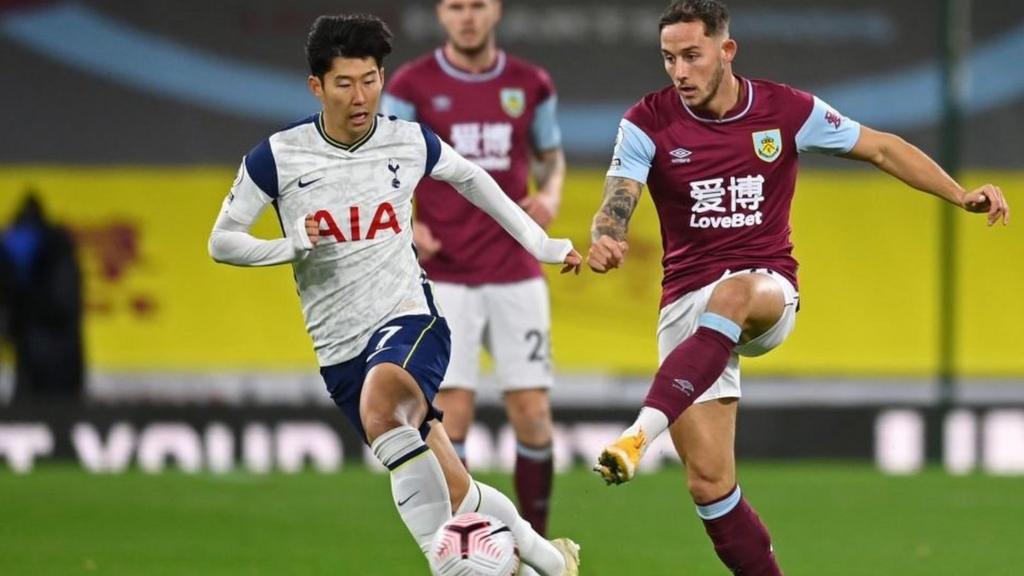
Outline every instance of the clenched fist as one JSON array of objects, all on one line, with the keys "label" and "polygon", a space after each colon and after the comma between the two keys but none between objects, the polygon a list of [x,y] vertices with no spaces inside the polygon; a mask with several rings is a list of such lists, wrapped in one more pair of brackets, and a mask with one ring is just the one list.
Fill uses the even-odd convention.
[{"label": "clenched fist", "polygon": [[628,243],[624,241],[619,241],[607,235],[602,235],[592,243],[588,257],[588,265],[594,272],[601,273],[605,273],[610,270],[621,266],[629,249]]}]

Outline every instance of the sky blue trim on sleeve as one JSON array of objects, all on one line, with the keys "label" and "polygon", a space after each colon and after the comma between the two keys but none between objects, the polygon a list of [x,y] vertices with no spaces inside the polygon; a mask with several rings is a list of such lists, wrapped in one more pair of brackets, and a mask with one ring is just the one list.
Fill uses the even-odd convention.
[{"label": "sky blue trim on sleeve", "polygon": [[860,124],[844,116],[822,100],[814,96],[814,106],[809,116],[795,137],[798,152],[812,151],[833,154],[843,154],[849,152],[858,141],[860,133]]},{"label": "sky blue trim on sleeve", "polygon": [[425,141],[426,149],[426,158],[424,176],[430,176],[435,166],[439,159],[441,151],[441,145],[438,136],[425,125],[420,123],[420,127]]},{"label": "sky blue trim on sleeve", "polygon": [[269,141],[264,140],[250,151],[245,158],[245,164],[248,175],[259,188],[272,199],[276,199],[279,193],[277,167]]},{"label": "sky blue trim on sleeve", "polygon": [[655,145],[652,139],[638,127],[627,119],[621,119],[611,165],[607,175],[615,177],[626,177],[641,183],[645,183],[654,159],[655,151]]},{"label": "sky blue trim on sleeve", "polygon": [[742,333],[741,327],[731,320],[723,316],[709,312],[704,312],[699,318],[698,325],[702,327],[706,327],[719,332],[729,338],[734,342],[738,342]]},{"label": "sky blue trim on sleeve", "polygon": [[540,103],[535,110],[531,126],[532,143],[536,151],[546,151],[560,148],[562,144],[562,136],[560,127],[557,120],[557,95],[552,94],[549,98]]},{"label": "sky blue trim on sleeve", "polygon": [[394,116],[400,119],[412,122],[417,121],[416,109],[415,105],[388,93],[383,93],[381,101],[381,111],[386,115]]},{"label": "sky blue trim on sleeve", "polygon": [[720,501],[704,506],[696,506],[698,516],[704,520],[714,520],[727,514],[737,506],[742,498],[742,494],[739,486],[737,486],[733,493],[724,499]]}]

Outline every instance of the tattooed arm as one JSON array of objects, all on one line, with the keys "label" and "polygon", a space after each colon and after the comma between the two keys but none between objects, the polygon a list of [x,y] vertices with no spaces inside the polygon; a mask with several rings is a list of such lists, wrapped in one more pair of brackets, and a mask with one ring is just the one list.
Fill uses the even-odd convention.
[{"label": "tattooed arm", "polygon": [[603,273],[620,266],[628,252],[627,234],[629,221],[639,200],[643,186],[640,182],[629,178],[610,176],[606,178],[603,203],[595,216],[591,230],[592,244],[588,258],[588,264],[593,271]]}]

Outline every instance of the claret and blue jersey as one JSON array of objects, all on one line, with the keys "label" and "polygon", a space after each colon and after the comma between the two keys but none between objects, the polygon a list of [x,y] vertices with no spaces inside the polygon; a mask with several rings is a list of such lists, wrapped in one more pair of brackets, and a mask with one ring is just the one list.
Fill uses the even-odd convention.
[{"label": "claret and blue jersey", "polygon": [[[538,66],[500,51],[492,68],[476,74],[461,70],[445,58],[443,49],[439,49],[403,65],[386,84],[382,105],[384,110],[401,118],[421,122],[429,126],[460,155],[488,171],[510,198],[517,202],[527,196],[531,158],[535,153],[561,147],[561,135],[556,118],[557,94],[549,75]],[[431,278],[438,281],[472,285],[515,282],[543,276],[537,260],[530,255],[492,219],[466,201],[449,184],[426,179],[417,187],[417,220],[427,225],[442,247],[439,253],[422,264]]]},{"label": "claret and blue jersey", "polygon": [[860,126],[810,94],[777,83],[739,78],[743,90],[738,104],[721,118],[706,118],[687,108],[672,85],[645,97],[627,112],[621,123],[608,176],[628,178],[648,185],[658,213],[663,237],[664,267],[662,307],[684,294],[708,284],[730,269],[765,267],[783,274],[796,286],[797,264],[792,256],[789,217],[796,180],[799,153],[809,151],[837,154],[849,152],[859,139]]}]

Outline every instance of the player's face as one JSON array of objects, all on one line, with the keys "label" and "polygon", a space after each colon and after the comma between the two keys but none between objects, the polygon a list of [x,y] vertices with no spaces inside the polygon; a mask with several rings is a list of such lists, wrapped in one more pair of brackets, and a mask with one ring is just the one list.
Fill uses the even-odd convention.
[{"label": "player's face", "polygon": [[718,94],[721,83],[727,71],[731,71],[731,63],[736,51],[736,43],[724,33],[711,37],[705,34],[704,24],[700,20],[693,22],[680,22],[664,27],[661,32],[661,47],[665,69],[687,107],[698,109],[704,108]]},{"label": "player's face", "polygon": [[485,49],[493,37],[494,29],[500,19],[501,13],[501,5],[499,0],[443,0],[437,4],[437,12],[440,23],[446,32],[449,43],[458,51],[470,54],[476,54]]},{"label": "player's face", "polygon": [[374,58],[352,58],[336,57],[330,70],[325,73],[322,81],[315,76],[310,76],[308,80],[310,89],[322,104],[326,121],[334,128],[340,131],[347,141],[352,141],[363,135],[369,128],[377,111],[383,84],[383,72]]}]

